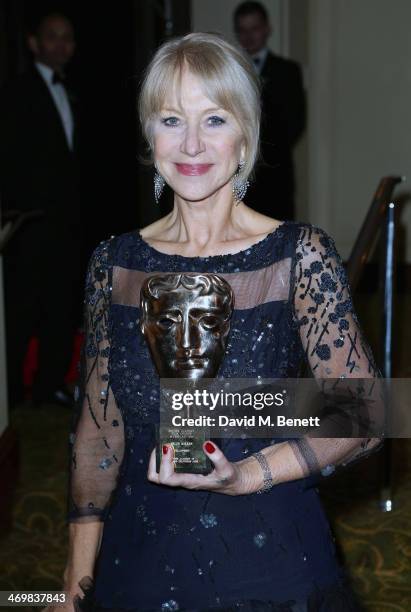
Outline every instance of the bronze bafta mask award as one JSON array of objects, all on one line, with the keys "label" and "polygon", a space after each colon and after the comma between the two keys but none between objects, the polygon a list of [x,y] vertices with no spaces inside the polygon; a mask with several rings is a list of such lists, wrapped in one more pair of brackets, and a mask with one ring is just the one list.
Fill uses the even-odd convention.
[{"label": "bronze bafta mask award", "polygon": [[[150,276],[145,281],[141,289],[141,327],[160,378],[167,379],[187,379],[187,384],[192,390],[200,379],[210,379],[216,376],[225,352],[234,300],[232,288],[224,279],[215,274],[183,273],[169,273]],[[207,429],[198,427],[177,429],[160,423],[157,442],[157,469],[159,469],[160,450],[165,442],[174,445],[175,471],[207,474],[211,469],[211,465],[202,448],[202,443],[210,437]],[[195,417],[195,407],[185,408],[187,418]]]}]

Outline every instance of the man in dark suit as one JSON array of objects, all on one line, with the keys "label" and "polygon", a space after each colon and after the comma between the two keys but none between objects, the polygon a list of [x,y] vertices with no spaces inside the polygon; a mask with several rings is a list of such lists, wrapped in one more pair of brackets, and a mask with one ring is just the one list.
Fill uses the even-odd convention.
[{"label": "man in dark suit", "polygon": [[42,18],[27,40],[34,57],[34,65],[4,88],[1,99],[0,120],[0,185],[3,211],[21,211],[42,210],[42,216],[25,224],[12,240],[5,254],[5,285],[9,394],[11,405],[22,399],[22,364],[30,337],[35,333],[39,340],[39,366],[33,390],[35,404],[47,402],[71,403],[71,397],[64,384],[64,377],[70,361],[73,339],[75,306],[73,301],[78,299],[80,252],[80,227],[79,182],[75,104],[65,83],[65,69],[75,50],[74,32],[70,22],[64,15],[52,13]]},{"label": "man in dark suit", "polygon": [[275,55],[267,48],[267,41],[272,31],[266,9],[261,3],[252,1],[239,4],[234,14],[234,27],[240,45],[248,52],[261,79],[262,93],[261,157],[257,165],[255,178],[245,198],[247,203],[258,211],[278,219],[294,219],[294,170],[292,154],[293,148],[304,131],[306,118],[305,97],[300,66],[295,62]]}]

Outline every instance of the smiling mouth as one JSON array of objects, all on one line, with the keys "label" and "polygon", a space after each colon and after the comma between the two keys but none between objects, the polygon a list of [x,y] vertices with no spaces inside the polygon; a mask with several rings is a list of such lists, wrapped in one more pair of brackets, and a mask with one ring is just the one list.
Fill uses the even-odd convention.
[{"label": "smiling mouth", "polygon": [[175,163],[176,167],[179,173],[188,176],[201,176],[209,171],[213,164],[191,164]]}]

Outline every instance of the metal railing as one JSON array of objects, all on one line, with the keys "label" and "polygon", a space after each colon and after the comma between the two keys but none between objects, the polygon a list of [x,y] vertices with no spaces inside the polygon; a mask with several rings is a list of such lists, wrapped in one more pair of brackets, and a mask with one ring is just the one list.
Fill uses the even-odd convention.
[{"label": "metal railing", "polygon": [[[385,378],[392,378],[393,322],[394,292],[396,219],[395,210],[396,206],[393,200],[393,193],[396,186],[403,181],[404,177],[388,176],[383,178],[380,182],[352,250],[347,266],[347,273],[352,293],[356,290],[361,275],[378,239],[384,238],[383,259],[381,269],[381,289],[383,305],[383,318],[382,325],[383,329],[381,349],[381,357],[382,373]],[[381,456],[381,471],[380,504],[381,509],[386,512],[392,510],[392,440],[386,439]]]},{"label": "metal railing", "polygon": [[404,177],[388,176],[381,179],[358,235],[351,252],[347,265],[347,273],[350,286],[352,291],[355,292],[358,282],[366,264],[371,254],[383,222],[386,217],[389,204],[391,204],[392,197],[395,186],[403,181]]}]

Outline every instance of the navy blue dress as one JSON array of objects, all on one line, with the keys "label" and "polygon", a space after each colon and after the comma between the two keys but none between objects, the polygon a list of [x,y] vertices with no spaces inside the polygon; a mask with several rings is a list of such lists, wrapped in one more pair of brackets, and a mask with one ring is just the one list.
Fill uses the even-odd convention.
[{"label": "navy blue dress", "polygon": [[[316,490],[317,474],[330,474],[340,462],[331,441],[307,450],[307,443],[294,443],[293,449],[307,477],[275,486],[267,493],[235,496],[156,485],[147,480],[148,459],[155,444],[155,425],[159,417],[159,380],[139,326],[139,292],[146,275],[162,272],[210,272],[222,275],[234,288],[235,304],[227,350],[219,374],[225,377],[298,377],[302,363],[307,360],[315,376],[335,378],[348,376],[369,377],[377,375],[370,351],[363,339],[353,308],[343,266],[331,238],[322,229],[287,221],[261,241],[240,253],[202,258],[163,254],[146,243],[136,231],[103,242],[96,250],[90,262],[86,285],[86,338],[78,406],[71,435],[71,469],[68,520],[73,522],[104,521],[103,537],[94,575],[94,588],[89,598],[95,608],[145,611],[227,609],[260,610],[357,610],[344,587],[344,574],[337,560],[333,538]],[[237,461],[277,440],[218,440],[228,459]],[[354,440],[353,457],[368,452],[366,441]]]}]

